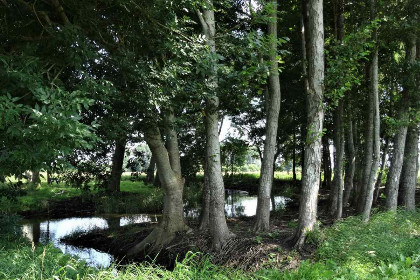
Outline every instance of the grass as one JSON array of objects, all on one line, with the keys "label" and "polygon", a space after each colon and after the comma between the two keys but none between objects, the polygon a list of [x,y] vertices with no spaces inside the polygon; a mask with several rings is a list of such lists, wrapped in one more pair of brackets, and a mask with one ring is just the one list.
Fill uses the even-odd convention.
[{"label": "grass", "polygon": [[77,197],[84,198],[94,204],[99,213],[146,213],[144,212],[156,213],[162,209],[162,194],[161,190],[149,185],[144,184],[143,181],[137,181],[121,180],[121,193],[111,195],[99,192],[95,189],[91,189],[89,192],[83,191],[81,189],[69,187],[62,184],[55,184],[49,185],[45,182],[42,182],[39,187],[34,188],[31,184],[23,185],[22,194],[10,199],[0,195],[0,214],[21,213],[27,211],[44,213],[50,206],[52,202],[57,202],[66,200]]},{"label": "grass", "polygon": [[33,247],[26,241],[15,236],[18,232],[18,223],[9,216],[0,220],[0,279],[102,279],[122,279],[126,280],[141,279],[420,279],[420,212],[408,213],[401,210],[394,213],[376,213],[369,224],[364,224],[359,217],[351,217],[328,228],[323,229],[317,234],[318,238],[315,242],[319,242],[318,250],[314,259],[302,262],[298,269],[289,271],[269,270],[263,270],[251,273],[224,267],[213,265],[207,257],[198,258],[197,255],[188,255],[183,262],[178,263],[172,272],[155,265],[146,263],[134,264],[118,268],[114,266],[106,269],[95,269],[86,266],[84,262],[63,254],[50,245]]},{"label": "grass", "polygon": [[264,271],[263,275],[271,279],[420,279],[420,212],[410,213],[399,211],[395,213],[387,212],[374,214],[369,224],[364,224],[360,217],[351,217],[330,227],[325,229],[320,232],[319,246],[316,257],[314,262],[306,261],[295,271],[287,272],[281,276],[275,271]]}]

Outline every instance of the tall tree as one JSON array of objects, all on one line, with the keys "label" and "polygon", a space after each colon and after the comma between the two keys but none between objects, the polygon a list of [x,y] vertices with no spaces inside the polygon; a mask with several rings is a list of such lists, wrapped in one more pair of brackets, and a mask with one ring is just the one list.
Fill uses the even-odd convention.
[{"label": "tall tree", "polygon": [[258,197],[256,219],[254,226],[254,231],[265,231],[269,229],[270,209],[270,201],[273,178],[274,158],[276,151],[276,141],[278,126],[280,108],[281,96],[278,64],[277,51],[277,46],[278,42],[277,37],[277,0],[272,0],[266,4],[269,13],[268,34],[270,42],[269,58],[270,62],[269,89],[268,99],[266,101],[267,105],[266,134],[260,175]]},{"label": "tall tree", "polygon": [[348,117],[346,131],[347,141],[345,141],[346,147],[346,156],[347,160],[345,174],[344,190],[343,203],[343,207],[346,207],[349,202],[351,195],[353,191],[354,176],[355,172],[355,156],[356,158],[355,151],[354,141],[353,126],[353,121],[351,118],[350,110],[350,106],[347,111],[348,111]]},{"label": "tall tree", "polygon": [[[334,145],[336,149],[334,168],[333,190],[331,194],[331,202],[330,215],[337,219],[340,219],[342,215],[343,201],[343,197],[344,179],[343,175],[344,159],[344,127],[343,118],[344,112],[343,101],[343,97],[339,97],[338,104],[334,113]],[[334,28],[336,41],[340,44],[343,44],[344,34],[344,0],[336,0],[334,3],[334,20],[335,24]]]},{"label": "tall tree", "polygon": [[[294,237],[293,242],[296,247],[301,247],[305,240],[308,231],[313,230],[315,225],[317,212],[317,202],[320,180],[321,150],[322,146],[321,141],[323,130],[324,109],[323,104],[324,61],[324,36],[323,13],[323,0],[308,0],[307,4],[308,14],[308,25],[305,31],[308,34],[306,48],[308,60],[308,84],[307,99],[308,115],[307,124],[308,128],[305,145],[305,155],[304,160],[305,164],[302,181],[302,189],[300,201],[298,227]],[[307,7],[305,2],[302,7]],[[306,15],[305,10],[302,15]]]},{"label": "tall tree", "polygon": [[164,118],[164,128],[166,139],[166,146],[162,139],[160,130],[156,123],[152,121],[148,123],[145,132],[145,139],[156,160],[156,162],[164,195],[163,212],[162,220],[159,224],[143,241],[136,245],[128,251],[128,256],[132,257],[139,254],[144,255],[158,252],[164,246],[171,242],[177,233],[188,231],[189,229],[184,220],[183,203],[183,193],[184,181],[181,174],[180,154],[179,156],[177,133],[174,128],[174,115],[172,110],[166,110]]},{"label": "tall tree", "polygon": [[[374,49],[372,52],[371,59],[369,63],[369,89],[368,112],[368,123],[366,133],[365,152],[365,166],[363,178],[363,187],[361,199],[361,205],[360,210],[363,215],[363,219],[366,223],[369,220],[373,201],[373,194],[377,177],[377,173],[380,156],[380,126],[379,103],[378,80],[378,55],[377,32],[377,28],[375,27],[372,33],[372,39],[374,43]],[[370,18],[372,22],[376,19],[376,0],[369,0],[370,8]]]},{"label": "tall tree", "polygon": [[225,193],[221,165],[220,147],[218,126],[219,118],[219,98],[217,94],[218,87],[217,72],[217,55],[215,38],[216,28],[213,0],[207,0],[204,4],[202,12],[199,8],[197,12],[206,41],[211,59],[210,73],[208,79],[209,92],[206,97],[206,112],[205,116],[206,128],[206,170],[208,174],[208,181],[210,192],[210,201],[209,222],[210,232],[212,240],[212,248],[216,251],[220,251],[222,247],[232,235],[227,226],[224,210]]},{"label": "tall tree", "polygon": [[[419,150],[418,146],[420,129],[419,126],[418,119],[414,119],[409,126],[406,142],[406,147],[404,156],[403,171],[404,176],[401,181],[401,188],[403,192],[403,206],[410,211],[415,211],[415,195],[418,172],[419,162],[418,164]],[[409,71],[414,73],[412,81],[411,89],[415,91],[418,87],[418,72],[411,70],[410,66],[414,66],[414,60],[419,60],[420,52],[419,40],[416,41],[416,36],[411,35],[408,44],[409,48],[406,54],[409,57]],[[414,111],[418,110],[419,102],[420,99],[418,93],[412,92],[411,100]]]},{"label": "tall tree", "polygon": [[[388,173],[386,185],[386,209],[395,211],[397,209],[398,201],[398,193],[400,182],[400,177],[403,165],[405,146],[409,120],[410,98],[410,91],[408,85],[404,85],[404,87],[400,101],[398,112],[397,114],[400,124],[396,132],[394,139],[394,145],[390,169]],[[411,35],[406,43],[406,55],[407,65],[413,64],[416,59],[416,37]]]}]

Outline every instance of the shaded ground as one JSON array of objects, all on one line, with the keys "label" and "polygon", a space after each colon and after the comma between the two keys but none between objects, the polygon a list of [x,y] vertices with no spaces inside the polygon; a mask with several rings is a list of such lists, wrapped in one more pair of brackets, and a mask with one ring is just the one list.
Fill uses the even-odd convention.
[{"label": "shaded ground", "polygon": [[[307,245],[302,251],[298,252],[292,249],[287,241],[293,235],[297,222],[296,204],[291,202],[287,212],[277,212],[272,214],[272,226],[269,232],[256,235],[252,230],[254,217],[231,218],[227,220],[229,228],[236,236],[227,243],[219,254],[211,251],[209,232],[198,231],[198,220],[194,219],[188,220],[189,226],[193,229],[192,233],[179,235],[155,257],[146,259],[148,261],[153,261],[168,268],[172,268],[176,259],[180,261],[189,252],[198,252],[209,255],[214,264],[251,271],[255,271],[264,268],[289,269],[296,268],[303,259],[310,258],[316,249],[315,245]],[[120,227],[116,229],[96,230],[85,234],[67,237],[63,241],[69,244],[82,247],[89,247],[112,254],[120,264],[124,264],[134,260],[126,260],[125,255],[128,250],[143,240],[157,224],[151,223],[137,224]],[[137,259],[133,261],[144,261],[144,259]]]}]

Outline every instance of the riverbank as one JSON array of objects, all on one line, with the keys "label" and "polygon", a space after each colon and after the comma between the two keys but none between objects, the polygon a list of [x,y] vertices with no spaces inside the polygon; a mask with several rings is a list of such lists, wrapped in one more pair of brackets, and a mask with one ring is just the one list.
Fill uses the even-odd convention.
[{"label": "riverbank", "polygon": [[82,191],[81,189],[69,187],[62,184],[47,185],[44,181],[38,188],[34,188],[30,185],[23,185],[20,194],[10,197],[0,196],[0,213],[7,214],[18,214],[24,217],[54,217],[83,216],[101,213],[159,213],[163,206],[162,201],[163,195],[162,190],[151,185],[146,184],[142,181],[135,181],[125,180],[121,182],[121,191],[117,193],[107,193],[92,189],[88,191]]},{"label": "riverbank", "polygon": [[[150,263],[133,264],[118,267],[114,265],[106,269],[96,269],[86,266],[84,262],[63,254],[50,245],[31,246],[29,242],[17,237],[19,233],[19,221],[12,222],[10,216],[0,222],[0,279],[105,279],[123,279],[127,280],[136,279],[420,279],[420,213],[409,213],[402,211],[394,213],[377,213],[373,215],[370,224],[362,224],[360,217],[351,217],[335,224],[331,227],[325,228],[311,234],[310,241],[317,245],[317,249],[312,258],[301,262],[298,268],[282,270],[274,267],[261,267],[256,270],[247,270],[218,265],[213,262],[211,256],[198,253],[189,255],[181,262],[176,262],[172,272],[161,267]],[[290,260],[296,252],[292,250],[286,260]],[[281,241],[281,237],[276,238]]]},{"label": "riverbank", "polygon": [[[36,188],[29,184],[22,185],[18,191],[14,190],[8,195],[0,195],[0,214],[18,214],[24,217],[56,217],[83,216],[108,213],[119,214],[161,213],[163,206],[163,194],[161,189],[152,185],[143,183],[144,176],[132,177],[126,175],[122,177],[120,192],[107,193],[93,188],[87,191],[72,187],[66,186],[62,183],[49,185],[44,181]],[[225,178],[226,189],[246,191],[251,194],[257,194],[259,173],[240,173]],[[294,198],[298,189],[299,181],[293,182],[291,177],[283,172],[277,172],[273,185],[273,194]],[[184,200],[189,208],[198,208],[201,202],[201,187],[203,179],[200,175],[186,185],[184,191]]]}]

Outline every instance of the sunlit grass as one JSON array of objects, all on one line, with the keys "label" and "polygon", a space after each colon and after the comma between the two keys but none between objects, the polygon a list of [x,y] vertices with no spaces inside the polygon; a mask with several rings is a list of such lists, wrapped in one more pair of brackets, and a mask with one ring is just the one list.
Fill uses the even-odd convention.
[{"label": "sunlit grass", "polygon": [[33,247],[30,243],[14,235],[13,220],[7,217],[4,223],[0,217],[0,279],[21,279],[25,280],[34,279],[122,279],[126,280],[145,279],[320,279],[420,279],[420,237],[420,213],[407,213],[399,210],[397,213],[378,213],[373,215],[371,223],[367,224],[362,223],[360,217],[352,217],[336,224],[330,228],[321,230],[318,250],[315,259],[304,261],[298,269],[288,271],[272,270],[263,270],[252,273],[214,265],[207,257],[193,254],[188,255],[183,262],[177,263],[174,271],[169,271],[159,266],[148,263],[132,264],[118,269],[114,266],[104,269],[95,269],[86,266],[84,262],[63,254],[50,245]]}]

